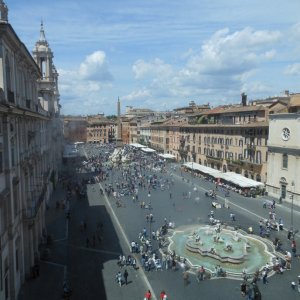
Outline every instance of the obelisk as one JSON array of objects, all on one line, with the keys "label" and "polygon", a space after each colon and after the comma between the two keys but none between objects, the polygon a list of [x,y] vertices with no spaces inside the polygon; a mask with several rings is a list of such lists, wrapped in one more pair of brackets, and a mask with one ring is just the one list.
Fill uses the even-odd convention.
[{"label": "obelisk", "polygon": [[122,131],[121,126],[121,117],[120,100],[118,96],[117,107],[117,133],[116,146],[117,148],[121,148],[123,144],[122,140],[122,136],[121,131]]}]

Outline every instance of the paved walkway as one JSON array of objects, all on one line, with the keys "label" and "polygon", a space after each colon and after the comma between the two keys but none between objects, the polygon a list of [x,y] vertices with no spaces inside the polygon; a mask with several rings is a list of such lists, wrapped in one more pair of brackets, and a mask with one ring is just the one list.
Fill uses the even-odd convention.
[{"label": "paved walkway", "polygon": [[59,186],[54,192],[49,204],[49,208],[46,212],[46,225],[48,234],[51,234],[54,240],[52,245],[48,246],[49,252],[49,259],[40,261],[40,277],[26,281],[21,290],[19,296],[19,300],[38,299],[48,300],[59,299],[61,298],[62,286],[66,269],[66,232],[67,224],[64,210],[55,208],[55,203],[57,199],[61,200],[65,198],[65,191]]}]

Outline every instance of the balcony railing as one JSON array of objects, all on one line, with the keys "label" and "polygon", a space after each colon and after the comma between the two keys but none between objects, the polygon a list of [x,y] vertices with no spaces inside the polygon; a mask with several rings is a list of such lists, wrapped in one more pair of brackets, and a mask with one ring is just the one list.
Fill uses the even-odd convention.
[{"label": "balcony railing", "polygon": [[207,160],[223,161],[222,160],[224,159],[222,158],[209,155],[206,155]]},{"label": "balcony railing", "polygon": [[246,164],[251,165],[251,164],[257,166],[262,166],[262,162],[260,161],[248,159],[242,159],[241,161]]},{"label": "balcony railing", "polygon": [[247,144],[247,149],[250,150],[256,151],[256,146],[253,144]]},{"label": "balcony railing", "polygon": [[244,161],[243,163],[243,160],[238,160],[226,159],[227,164],[230,165],[236,165],[240,166],[243,165]]}]

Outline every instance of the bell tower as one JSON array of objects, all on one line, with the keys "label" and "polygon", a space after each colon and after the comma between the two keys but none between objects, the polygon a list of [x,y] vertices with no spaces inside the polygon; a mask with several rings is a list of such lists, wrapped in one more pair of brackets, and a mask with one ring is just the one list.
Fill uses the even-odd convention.
[{"label": "bell tower", "polygon": [[7,24],[8,20],[8,10],[7,6],[4,2],[3,0],[0,0],[0,22],[6,22]]},{"label": "bell tower", "polygon": [[33,51],[33,56],[35,60],[39,67],[42,74],[42,80],[44,81],[48,81],[52,79],[53,52],[52,52],[46,39],[45,34],[43,23],[44,22],[41,22],[40,35],[40,39],[36,42],[35,47]]},{"label": "bell tower", "polygon": [[41,106],[47,111],[51,114],[54,114],[57,110],[58,93],[56,93],[57,86],[56,85],[56,80],[58,75],[53,64],[53,53],[46,39],[43,22],[41,22],[40,33],[39,40],[37,41],[33,50],[33,57],[39,68],[41,73],[41,77],[38,81],[39,87],[39,98]]}]

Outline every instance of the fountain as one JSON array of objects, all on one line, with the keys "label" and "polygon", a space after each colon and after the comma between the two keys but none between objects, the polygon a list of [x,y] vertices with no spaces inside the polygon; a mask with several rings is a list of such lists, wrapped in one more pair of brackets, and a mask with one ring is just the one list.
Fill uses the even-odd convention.
[{"label": "fountain", "polygon": [[197,268],[203,266],[212,273],[214,273],[215,267],[219,266],[225,270],[230,277],[241,277],[245,269],[250,276],[258,269],[262,269],[266,265],[271,263],[275,256],[274,247],[259,237],[234,230],[233,228],[225,228],[219,224],[214,226],[206,225],[192,225],[176,230],[170,238],[169,251],[175,251],[180,257],[184,257],[191,267]]}]

